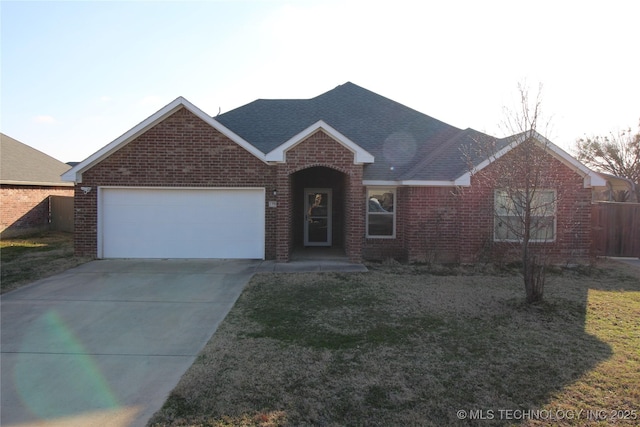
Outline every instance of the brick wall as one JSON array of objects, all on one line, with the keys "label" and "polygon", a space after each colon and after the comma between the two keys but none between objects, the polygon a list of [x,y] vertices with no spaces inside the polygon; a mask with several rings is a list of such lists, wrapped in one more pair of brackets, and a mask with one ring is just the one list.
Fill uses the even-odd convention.
[{"label": "brick wall", "polygon": [[[390,258],[419,262],[457,262],[470,263],[483,261],[519,259],[519,244],[493,242],[494,220],[494,189],[499,188],[497,175],[502,171],[501,164],[514,164],[519,153],[516,149],[482,171],[472,178],[470,187],[459,188],[451,187],[397,187],[396,214],[396,239],[365,239],[363,255],[367,259],[381,259]],[[578,262],[586,260],[590,256],[591,236],[591,189],[583,187],[583,178],[550,154],[535,153],[542,161],[541,175],[544,179],[543,188],[557,190],[556,241],[547,243],[532,243],[532,249],[548,257],[553,262]]]},{"label": "brick wall", "polygon": [[[407,261],[407,249],[405,239],[405,232],[411,233],[415,231],[406,227],[406,222],[410,215],[409,193],[412,188],[404,187],[398,187],[396,190],[396,199],[394,205],[394,210],[396,213],[396,234],[395,238],[366,238],[364,242],[363,255],[365,259],[374,260],[384,260],[390,258],[403,261]],[[363,203],[366,203],[366,193],[362,197]],[[366,217],[363,222],[366,227]],[[367,231],[363,229],[363,235]],[[366,215],[366,204],[365,206],[365,217]]]},{"label": "brick wall", "polygon": [[0,187],[0,232],[4,238],[24,234],[31,232],[49,229],[49,196],[55,195],[60,196],[73,196],[73,187],[62,187],[15,185],[2,184]]},{"label": "brick wall", "polygon": [[[583,187],[583,178],[561,162],[549,154],[543,155],[539,152],[535,155],[542,160],[540,170],[541,188],[557,190],[556,237],[555,242],[532,243],[532,249],[544,254],[553,262],[571,262],[584,261],[590,256],[591,236],[591,189]],[[504,258],[517,259],[519,255],[519,247],[513,244],[493,241],[494,213],[494,189],[499,186],[499,174],[503,168],[497,163],[489,166],[472,178],[470,187],[462,189],[458,204],[460,232],[460,262],[475,262],[484,258],[491,259]],[[498,161],[517,165],[519,152],[517,147]]]},{"label": "brick wall", "polygon": [[293,204],[302,202],[294,199],[292,184],[292,175],[297,172],[312,167],[326,167],[339,171],[345,175],[344,184],[344,209],[343,240],[346,254],[352,262],[359,262],[362,257],[362,244],[364,233],[364,190],[362,184],[362,165],[354,165],[354,154],[321,130],[319,130],[286,152],[286,163],[277,165],[278,199],[277,239],[276,258],[280,261],[288,261],[294,241],[293,232],[294,220],[291,215]]},{"label": "brick wall", "polygon": [[404,223],[406,229],[405,233],[406,237],[405,242],[407,257],[410,261],[429,262],[458,262],[459,235],[457,198],[455,188],[449,187],[409,187],[407,193],[407,217]]},{"label": "brick wall", "polygon": [[[509,249],[506,245],[493,242],[493,193],[495,186],[490,185],[499,168],[492,164],[472,178],[472,187],[460,189],[449,187],[398,187],[396,197],[396,239],[365,239],[366,209],[366,193],[362,183],[363,165],[353,164],[354,154],[325,133],[319,130],[286,152],[286,162],[268,166],[186,110],[181,109],[98,164],[83,173],[83,183],[76,186],[76,252],[80,255],[97,256],[97,190],[85,194],[79,187],[118,186],[208,187],[264,187],[266,191],[266,258],[287,262],[294,246],[296,233],[294,229],[300,222],[293,217],[295,204],[303,203],[293,191],[305,186],[304,174],[294,175],[301,171],[316,167],[329,168],[342,174],[332,177],[332,183],[340,182],[340,199],[343,217],[341,241],[350,260],[356,262],[363,258],[378,259],[390,257],[412,261],[473,262],[503,253]],[[557,238],[554,243],[545,243],[544,249],[558,259],[574,259],[588,257],[590,245],[590,212],[591,190],[583,188],[583,178],[549,155],[543,174],[553,183],[561,182],[558,205]],[[501,158],[498,162],[513,162],[517,149]],[[268,201],[277,200],[278,208],[268,208]],[[277,189],[277,196],[272,195],[272,189]]]},{"label": "brick wall", "polygon": [[[275,209],[268,207],[268,201],[274,199],[270,190],[276,188],[274,168],[270,167],[184,108],[179,110],[96,165],[83,173],[83,182],[77,185],[75,190],[76,204],[75,220],[76,224],[75,244],[77,254],[87,256],[97,256],[97,186],[214,187],[218,186],[235,187],[266,187],[266,228],[265,255],[267,259],[275,258]],[[92,187],[93,191],[85,195],[79,187]]]}]

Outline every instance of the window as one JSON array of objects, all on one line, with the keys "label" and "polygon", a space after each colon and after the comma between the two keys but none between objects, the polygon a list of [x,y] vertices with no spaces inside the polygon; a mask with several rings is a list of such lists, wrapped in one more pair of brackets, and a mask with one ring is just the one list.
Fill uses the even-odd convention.
[{"label": "window", "polygon": [[395,206],[396,192],[395,188],[367,188],[367,237],[378,238],[395,238]]},{"label": "window", "polygon": [[[495,190],[495,218],[494,241],[522,241],[524,234],[524,223],[527,201],[523,190],[514,191],[513,194],[503,190]],[[556,213],[556,194],[554,190],[535,190],[530,198],[531,212],[530,240],[536,242],[555,241]]]}]

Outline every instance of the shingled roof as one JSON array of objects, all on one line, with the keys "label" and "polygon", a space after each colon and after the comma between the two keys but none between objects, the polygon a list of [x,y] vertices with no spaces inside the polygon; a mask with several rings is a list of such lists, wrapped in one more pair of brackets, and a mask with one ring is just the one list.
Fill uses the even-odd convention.
[{"label": "shingled roof", "polygon": [[349,82],[314,98],[309,99],[271,100],[260,99],[214,118],[266,154],[292,137],[320,120],[325,122],[375,157],[375,163],[364,166],[364,180],[421,180],[432,181],[453,180],[467,171],[467,166],[460,147],[472,142],[474,138],[485,135],[471,129],[462,130]]},{"label": "shingled roof", "polygon": [[74,185],[61,180],[61,174],[70,169],[70,166],[56,159],[10,137],[0,133],[0,183],[5,184],[32,185],[57,186],[67,186]]},{"label": "shingled roof", "polygon": [[[533,138],[553,155],[585,177],[585,186],[604,181],[590,170],[539,134],[521,134],[498,139],[469,128],[462,130],[358,86],[349,82],[311,99],[258,100],[213,118],[185,99],[179,97],[142,122],[65,173],[62,178],[67,181],[82,182],[82,173],[181,108],[185,108],[265,163],[282,161],[286,151],[318,129],[322,129],[354,153],[354,161],[363,165],[363,181],[365,185],[422,185],[433,186],[470,185],[470,162],[475,173],[528,138]],[[488,160],[477,148],[488,143],[495,149]]]}]

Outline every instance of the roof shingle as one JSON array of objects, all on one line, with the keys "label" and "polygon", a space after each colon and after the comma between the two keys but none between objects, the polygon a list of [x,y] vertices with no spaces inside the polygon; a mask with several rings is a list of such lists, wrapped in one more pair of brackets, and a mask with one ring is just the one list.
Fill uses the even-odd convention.
[{"label": "roof shingle", "polygon": [[9,184],[38,185],[54,185],[67,186],[72,184],[62,181],[61,174],[70,169],[70,166],[54,158],[16,140],[0,133],[0,183]]},{"label": "roof shingle", "polygon": [[364,180],[449,180],[466,172],[466,164],[460,149],[460,144],[467,143],[478,132],[468,129],[464,131],[349,82],[314,98],[303,100],[259,100],[217,116],[215,119],[236,133],[261,151],[267,153],[321,119],[375,157],[375,163],[364,166]]}]

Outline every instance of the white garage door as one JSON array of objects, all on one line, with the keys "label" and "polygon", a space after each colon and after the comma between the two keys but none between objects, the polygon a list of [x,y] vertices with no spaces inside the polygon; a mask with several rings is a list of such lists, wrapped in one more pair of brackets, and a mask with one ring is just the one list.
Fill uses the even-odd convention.
[{"label": "white garage door", "polygon": [[101,251],[98,255],[103,258],[240,258],[263,259],[265,239],[265,189],[191,189],[117,188],[100,188],[99,223],[100,235],[98,244]]}]

